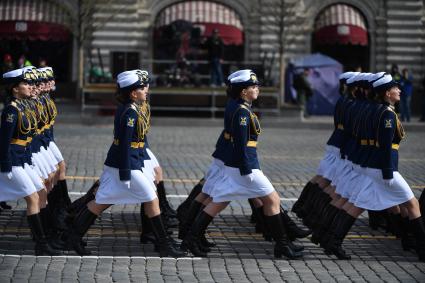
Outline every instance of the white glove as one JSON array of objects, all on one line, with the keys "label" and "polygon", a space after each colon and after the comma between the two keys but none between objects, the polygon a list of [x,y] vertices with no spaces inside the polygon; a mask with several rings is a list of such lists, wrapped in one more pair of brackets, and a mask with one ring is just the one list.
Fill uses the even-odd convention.
[{"label": "white glove", "polygon": [[4,172],[1,174],[4,174],[7,178],[7,179],[11,180],[13,176],[12,172]]},{"label": "white glove", "polygon": [[121,181],[125,186],[126,188],[130,189],[130,180],[126,181]]},{"label": "white glove", "polygon": [[393,177],[392,179],[384,179],[384,183],[388,186],[392,186],[394,182],[394,181]]}]

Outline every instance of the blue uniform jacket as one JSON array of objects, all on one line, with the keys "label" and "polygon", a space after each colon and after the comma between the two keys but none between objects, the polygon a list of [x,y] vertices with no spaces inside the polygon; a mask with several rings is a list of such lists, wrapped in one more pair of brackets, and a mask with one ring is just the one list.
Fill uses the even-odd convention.
[{"label": "blue uniform jacket", "polygon": [[15,101],[13,101],[6,105],[1,115],[0,138],[0,158],[1,172],[9,172],[12,170],[12,166],[22,166],[26,163],[31,164],[31,153],[29,149],[29,143],[31,142],[30,131],[31,125],[29,120],[25,114],[24,107]]},{"label": "blue uniform jacket", "polygon": [[216,143],[216,148],[212,155],[215,158],[224,162],[225,164],[228,160],[231,154],[232,149],[231,138],[230,131],[231,133],[232,119],[235,111],[239,106],[239,104],[243,102],[241,99],[237,100],[229,98],[226,104],[224,116],[224,128],[219,137]]},{"label": "blue uniform jacket", "polygon": [[126,181],[131,179],[131,170],[141,170],[143,163],[143,157],[144,143],[143,139],[144,137],[143,124],[141,121],[142,118],[140,113],[139,106],[128,102],[127,104],[118,106],[115,116],[114,123],[114,140],[109,150],[105,161],[105,165],[119,169],[120,180]]},{"label": "blue uniform jacket", "polygon": [[41,98],[43,101],[43,103],[46,107],[48,114],[49,119],[48,123],[48,127],[46,127],[43,133],[44,137],[43,138],[47,144],[47,145],[51,142],[49,141],[54,141],[54,137],[53,128],[57,114],[57,111],[56,106],[54,102],[51,98],[49,94],[50,93],[45,93]]},{"label": "blue uniform jacket", "polygon": [[361,160],[363,160],[367,153],[366,149],[363,144],[367,145],[367,140],[366,135],[367,137],[366,128],[367,118],[373,107],[373,104],[368,100],[364,99],[359,101],[359,108],[354,111],[353,128],[353,135],[355,142],[352,146],[352,149],[348,158],[350,160],[355,164],[361,164]]},{"label": "blue uniform jacket", "polygon": [[347,95],[342,95],[338,100],[335,106],[334,113],[334,130],[327,142],[327,145],[336,146],[334,147],[340,148],[343,141],[343,137],[344,131],[343,122],[344,108],[345,104],[349,98]]},{"label": "blue uniform jacket", "polygon": [[232,150],[228,161],[226,164],[227,166],[239,168],[241,175],[247,175],[252,173],[252,169],[260,169],[259,161],[257,155],[257,140],[261,130],[259,121],[256,115],[252,111],[250,106],[245,101],[236,109],[232,119],[232,125],[230,133],[232,138]]},{"label": "blue uniform jacket", "polygon": [[358,164],[363,167],[368,167],[369,160],[373,155],[377,148],[375,145],[375,141],[376,133],[378,125],[378,120],[384,106],[381,104],[374,102],[369,102],[370,104],[368,111],[362,119],[362,129],[360,143],[360,148],[359,153]]},{"label": "blue uniform jacket", "polygon": [[388,105],[380,114],[378,121],[378,125],[376,133],[376,146],[377,148],[372,156],[370,157],[368,167],[381,169],[383,177],[383,179],[393,179],[393,171],[398,171],[398,150],[400,142],[404,136],[404,131],[398,118],[396,113]]}]

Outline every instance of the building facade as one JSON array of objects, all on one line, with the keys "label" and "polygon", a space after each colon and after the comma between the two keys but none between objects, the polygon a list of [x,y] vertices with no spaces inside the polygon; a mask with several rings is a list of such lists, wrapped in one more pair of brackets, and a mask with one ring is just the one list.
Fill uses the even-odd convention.
[{"label": "building facade", "polygon": [[[173,55],[157,55],[164,45],[158,45],[158,40],[164,39],[164,33],[158,33],[164,26],[174,23],[172,30],[183,36],[189,24],[192,28],[190,35],[197,34],[204,37],[210,34],[212,27],[219,27],[230,41],[239,61],[261,67],[263,72],[270,77],[270,84],[276,84],[278,80],[278,64],[281,53],[287,63],[292,58],[315,52],[322,52],[340,61],[347,70],[360,67],[365,71],[375,71],[390,70],[392,64],[411,70],[417,87],[425,74],[425,12],[423,0],[406,0],[402,1],[390,0],[325,0],[321,1],[305,0],[212,0],[193,1],[165,0],[132,0],[112,1],[104,0],[88,1],[63,1],[45,0],[29,1],[8,0],[0,2],[0,26],[7,21],[27,21],[58,22],[58,20],[31,17],[32,13],[8,13],[13,9],[21,11],[23,3],[31,2],[36,3],[45,2],[47,6],[58,6],[65,15],[66,21],[59,22],[71,33],[72,39],[67,77],[71,82],[78,79],[79,64],[77,60],[79,47],[83,45],[85,74],[107,73],[112,76],[122,69],[140,67],[155,71],[155,64],[167,64],[176,59]],[[93,13],[87,13],[91,19],[83,18],[91,27],[81,43],[81,12],[78,8],[82,2],[93,2]],[[168,47],[178,43],[179,47],[169,52],[186,52],[184,37],[180,37],[179,42],[169,41]],[[200,51],[195,59],[205,59]],[[57,8],[44,11],[46,15]],[[6,38],[3,31],[0,37]]]}]

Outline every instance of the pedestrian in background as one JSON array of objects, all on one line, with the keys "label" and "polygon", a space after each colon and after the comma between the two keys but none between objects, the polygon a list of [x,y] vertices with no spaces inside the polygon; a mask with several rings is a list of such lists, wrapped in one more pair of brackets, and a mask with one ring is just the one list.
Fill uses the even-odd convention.
[{"label": "pedestrian in background", "polygon": [[312,90],[311,86],[308,80],[308,76],[310,72],[310,70],[311,69],[305,68],[302,73],[299,74],[294,77],[294,87],[297,93],[297,97],[298,103],[301,108],[301,117],[306,119],[309,115],[307,107],[308,103],[309,100],[313,93]]},{"label": "pedestrian in background", "polygon": [[402,75],[400,80],[401,92],[400,108],[401,116],[401,120],[403,121],[410,122],[411,112],[411,100],[413,88],[412,82],[413,80],[412,76],[409,72],[405,67],[402,71]]},{"label": "pedestrian in background", "polygon": [[208,51],[209,60],[210,64],[211,80],[210,82],[211,86],[224,86],[223,74],[221,65],[223,50],[223,42],[219,34],[218,29],[214,29],[211,38],[210,36],[206,42],[206,46]]}]

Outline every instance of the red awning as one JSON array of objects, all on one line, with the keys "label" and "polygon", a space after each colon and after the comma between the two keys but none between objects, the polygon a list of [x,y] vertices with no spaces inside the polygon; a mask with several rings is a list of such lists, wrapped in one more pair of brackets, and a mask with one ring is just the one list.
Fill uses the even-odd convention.
[{"label": "red awning", "polygon": [[194,26],[200,28],[202,32],[202,36],[208,37],[212,35],[214,29],[218,29],[219,33],[219,35],[222,39],[224,44],[227,45],[242,45],[243,43],[243,33],[241,30],[234,26],[222,24],[214,23],[194,23]]},{"label": "red awning", "polygon": [[314,38],[316,44],[339,44],[368,45],[368,37],[366,20],[359,10],[352,6],[345,4],[335,4],[324,9],[318,16],[315,22],[315,28]]},{"label": "red awning", "polygon": [[347,44],[367,46],[368,44],[368,35],[366,30],[360,27],[351,25],[337,25],[333,26],[328,26],[324,27],[317,31],[316,31],[314,35],[315,43],[320,45],[341,44]]},{"label": "red awning", "polygon": [[70,36],[69,30],[62,25],[53,23],[49,23],[29,21],[0,21],[0,39],[13,40],[40,40],[45,41],[49,40],[56,41],[65,41],[69,40]]}]

